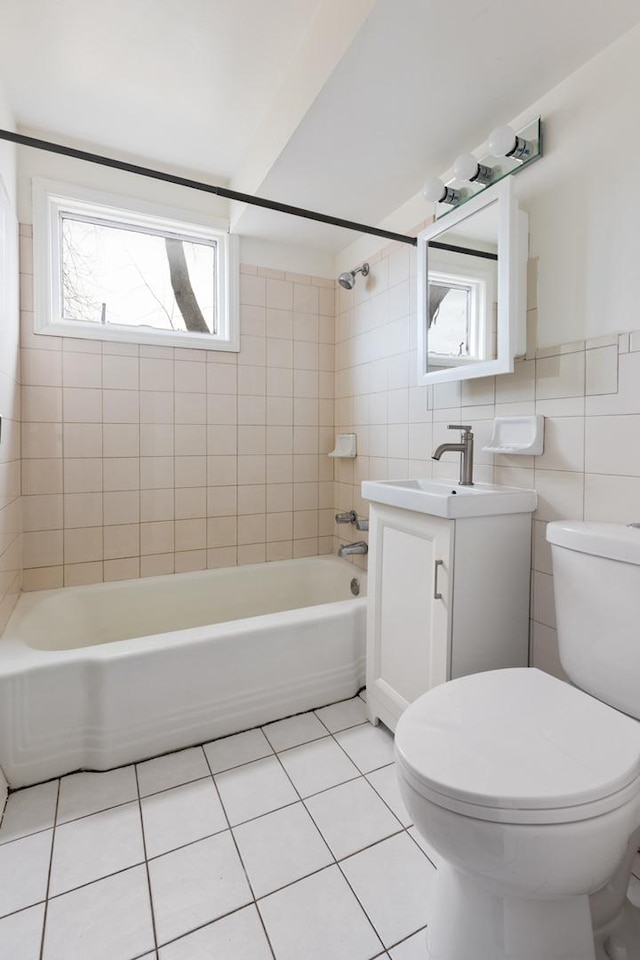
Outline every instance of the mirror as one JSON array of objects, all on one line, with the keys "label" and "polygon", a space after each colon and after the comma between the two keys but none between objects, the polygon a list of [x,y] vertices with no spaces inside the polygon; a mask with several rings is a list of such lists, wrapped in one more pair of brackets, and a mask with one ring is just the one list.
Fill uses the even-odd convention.
[{"label": "mirror", "polygon": [[428,227],[418,237],[418,382],[429,383],[482,377],[513,371],[514,358],[525,352],[527,228],[527,217],[518,207],[512,193],[511,179],[507,179],[475,196]]}]

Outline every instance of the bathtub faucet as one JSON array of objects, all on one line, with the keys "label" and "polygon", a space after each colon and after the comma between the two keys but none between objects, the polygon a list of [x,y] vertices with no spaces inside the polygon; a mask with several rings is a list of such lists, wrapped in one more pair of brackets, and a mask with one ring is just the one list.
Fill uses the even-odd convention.
[{"label": "bathtub faucet", "polygon": [[353,543],[345,544],[339,547],[338,556],[342,558],[353,555],[366,555],[368,552],[368,547],[367,543],[363,541]]}]

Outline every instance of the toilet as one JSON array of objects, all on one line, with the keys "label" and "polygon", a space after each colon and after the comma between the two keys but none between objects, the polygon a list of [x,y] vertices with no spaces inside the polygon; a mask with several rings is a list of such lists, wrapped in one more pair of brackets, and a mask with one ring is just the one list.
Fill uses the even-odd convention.
[{"label": "toilet", "polygon": [[427,929],[425,958],[432,960],[640,960],[640,911],[626,898],[631,871],[640,840],[640,530],[613,523],[549,523],[546,535],[551,544],[560,657],[571,685],[533,668],[506,669],[465,676],[434,688],[410,705],[398,722],[395,744],[397,770],[403,797],[419,833],[439,857],[432,913]]}]

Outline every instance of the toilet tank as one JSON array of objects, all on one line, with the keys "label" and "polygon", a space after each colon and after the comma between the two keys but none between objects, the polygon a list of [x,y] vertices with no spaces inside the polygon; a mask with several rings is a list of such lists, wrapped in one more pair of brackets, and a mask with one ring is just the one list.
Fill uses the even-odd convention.
[{"label": "toilet tank", "polygon": [[551,522],[547,528],[547,538],[551,545],[559,650],[562,666],[573,684],[604,702],[640,720],[640,529],[613,523],[569,522]]}]

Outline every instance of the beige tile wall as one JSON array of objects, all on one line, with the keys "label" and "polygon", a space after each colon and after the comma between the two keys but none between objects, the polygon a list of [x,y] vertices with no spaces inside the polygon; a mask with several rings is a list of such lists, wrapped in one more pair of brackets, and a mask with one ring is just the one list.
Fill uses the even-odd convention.
[{"label": "beige tile wall", "polygon": [[17,308],[17,289],[14,296],[3,296],[4,291],[0,291],[0,304],[7,308],[0,316],[0,415],[2,419],[0,438],[0,633],[2,632],[20,592],[22,579],[22,556],[20,479],[20,443],[19,324]]},{"label": "beige tile wall", "polygon": [[241,270],[241,349],[240,354],[107,343],[39,336],[32,334],[31,259],[27,249],[22,262],[22,353],[24,553],[24,589],[37,589],[297,557],[332,550],[332,466],[326,455],[333,443],[334,281],[243,266]]},{"label": "beige tile wall", "polygon": [[[538,495],[532,565],[532,662],[559,675],[550,554],[545,538],[546,523],[559,518],[623,521],[640,520],[640,332],[535,350],[535,331],[537,319],[536,262],[529,264],[528,339],[531,345],[526,358],[516,363],[514,375],[427,387],[416,383],[414,251],[394,245],[373,258],[370,278],[350,292],[340,290],[337,303],[335,396],[336,430],[357,432],[360,455],[354,461],[337,461],[334,508],[368,514],[368,505],[360,497],[361,480],[435,476],[457,479],[459,458],[449,453],[438,463],[429,457],[435,446],[449,437],[447,423],[470,423],[476,438],[476,480],[536,488]],[[545,415],[545,450],[540,457],[494,457],[483,452],[495,416],[536,414]],[[352,528],[340,527],[338,535],[353,541],[364,536]],[[363,566],[367,558],[353,558]]]}]

